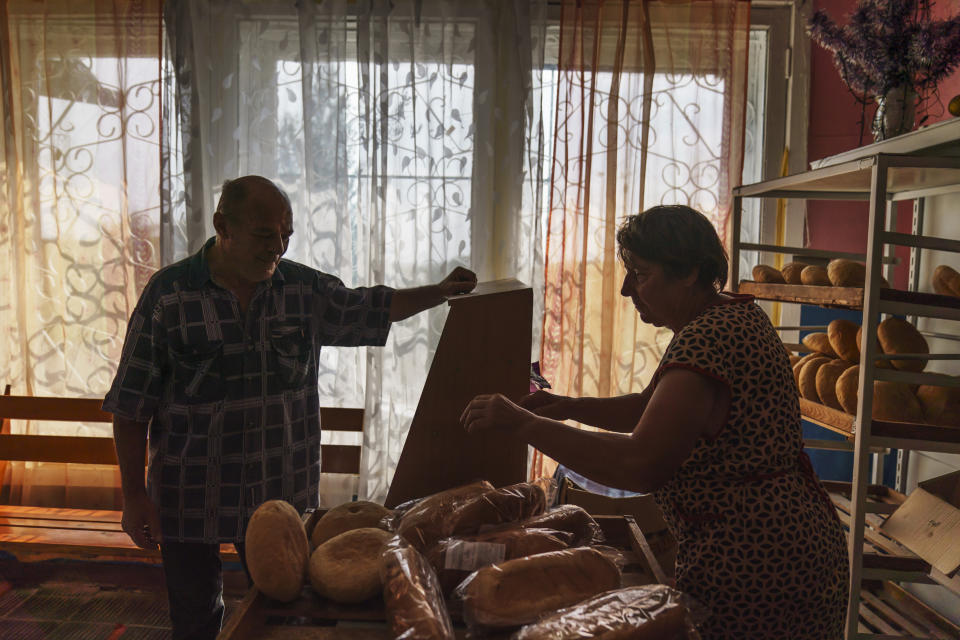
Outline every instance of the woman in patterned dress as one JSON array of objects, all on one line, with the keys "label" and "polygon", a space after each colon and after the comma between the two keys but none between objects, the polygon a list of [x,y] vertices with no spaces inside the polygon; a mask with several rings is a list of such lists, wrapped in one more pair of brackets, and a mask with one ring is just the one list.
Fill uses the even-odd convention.
[{"label": "woman in patterned dress", "polygon": [[[727,276],[727,256],[714,229],[703,215],[686,206],[659,206],[628,218],[617,232],[618,251],[627,271],[620,294],[631,298],[643,321],[675,332],[650,385],[642,393],[610,398],[571,398],[538,391],[516,404],[499,394],[475,397],[461,416],[467,430],[495,429],[512,433],[579,474],[608,486],[639,492],[652,492],[678,544],[676,587],[707,605],[713,615],[698,629],[704,639],[836,640],[842,637],[847,597],[848,566],[845,533],[803,450],[798,397],[787,354],[770,321],[750,296],[722,292]],[[604,430],[588,432],[561,423],[569,418]]]}]

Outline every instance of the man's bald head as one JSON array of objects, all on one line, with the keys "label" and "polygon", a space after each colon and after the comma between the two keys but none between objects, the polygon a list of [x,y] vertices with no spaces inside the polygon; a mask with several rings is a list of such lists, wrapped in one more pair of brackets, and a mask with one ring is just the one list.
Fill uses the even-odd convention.
[{"label": "man's bald head", "polygon": [[[270,180],[264,177],[256,175],[248,175],[224,182],[216,211],[222,214],[226,221],[233,224],[239,222],[241,214],[245,209],[257,210],[265,206],[275,205],[279,196],[286,213],[293,213],[289,198],[286,193]],[[256,205],[257,203],[263,206],[246,207],[245,205]]]}]

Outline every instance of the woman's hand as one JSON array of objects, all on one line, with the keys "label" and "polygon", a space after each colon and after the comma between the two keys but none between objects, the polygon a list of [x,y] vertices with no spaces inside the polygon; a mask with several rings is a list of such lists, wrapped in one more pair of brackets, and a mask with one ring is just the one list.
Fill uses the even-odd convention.
[{"label": "woman's hand", "polygon": [[478,431],[495,430],[512,431],[520,428],[525,421],[531,417],[530,412],[520,407],[501,394],[478,395],[467,405],[460,418],[461,423],[469,434]]},{"label": "woman's hand", "polygon": [[550,393],[543,390],[539,390],[526,396],[519,401],[518,405],[523,408],[537,415],[548,418],[559,420],[564,420],[570,418],[570,408],[569,404],[571,400],[569,397]]}]

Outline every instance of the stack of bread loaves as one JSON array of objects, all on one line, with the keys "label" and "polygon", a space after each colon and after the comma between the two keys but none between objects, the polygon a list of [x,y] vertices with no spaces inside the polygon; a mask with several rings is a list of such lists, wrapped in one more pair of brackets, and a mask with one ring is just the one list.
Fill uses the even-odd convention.
[{"label": "stack of bread loaves", "polygon": [[[810,353],[802,358],[791,356],[794,375],[801,397],[852,414],[856,414],[860,371],[859,363],[863,337],[861,327],[846,319],[835,319],[828,326],[826,333],[810,333],[801,340]],[[874,381],[872,418],[882,420],[952,426],[960,426],[960,390],[954,387],[917,386],[899,382]],[[880,359],[875,362],[876,367],[916,372],[923,371],[928,361],[921,356],[930,352],[925,339],[913,325],[902,319],[891,316],[878,325],[876,350],[882,354],[912,354],[908,359]]]},{"label": "stack of bread loaves", "polygon": [[[800,262],[791,262],[779,269],[766,265],[758,265],[753,268],[752,273],[755,282],[763,283],[847,287],[864,287],[866,275],[866,269],[863,263],[845,259],[835,259],[830,261],[826,267]],[[885,280],[881,280],[883,286],[888,286]]]},{"label": "stack of bread loaves", "polygon": [[[582,508],[567,504],[547,512],[543,487],[526,482],[497,489],[484,480],[419,499],[391,510],[371,502],[350,502],[328,511],[308,534],[297,512],[285,501],[270,501],[260,506],[249,523],[246,539],[247,564],[256,587],[269,597],[287,602],[299,597],[306,582],[322,598],[337,603],[356,604],[381,596],[394,637],[449,640],[454,637],[446,597],[452,595],[473,633],[514,628],[536,621],[556,611],[621,588],[620,552],[597,544],[603,541],[599,526]],[[641,626],[656,629],[647,618],[673,623],[682,618],[673,606],[653,610],[652,617],[626,617],[615,625],[617,633],[633,632]]]}]

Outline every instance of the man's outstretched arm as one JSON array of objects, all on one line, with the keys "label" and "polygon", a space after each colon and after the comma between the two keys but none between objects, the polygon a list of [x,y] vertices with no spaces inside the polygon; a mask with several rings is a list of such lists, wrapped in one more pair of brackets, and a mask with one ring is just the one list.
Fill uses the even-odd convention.
[{"label": "man's outstretched arm", "polygon": [[477,283],[477,276],[471,271],[462,267],[457,267],[445,278],[438,284],[406,289],[399,289],[394,292],[391,303],[389,318],[391,322],[401,321],[420,312],[440,304],[454,295],[468,293],[474,289]]}]

